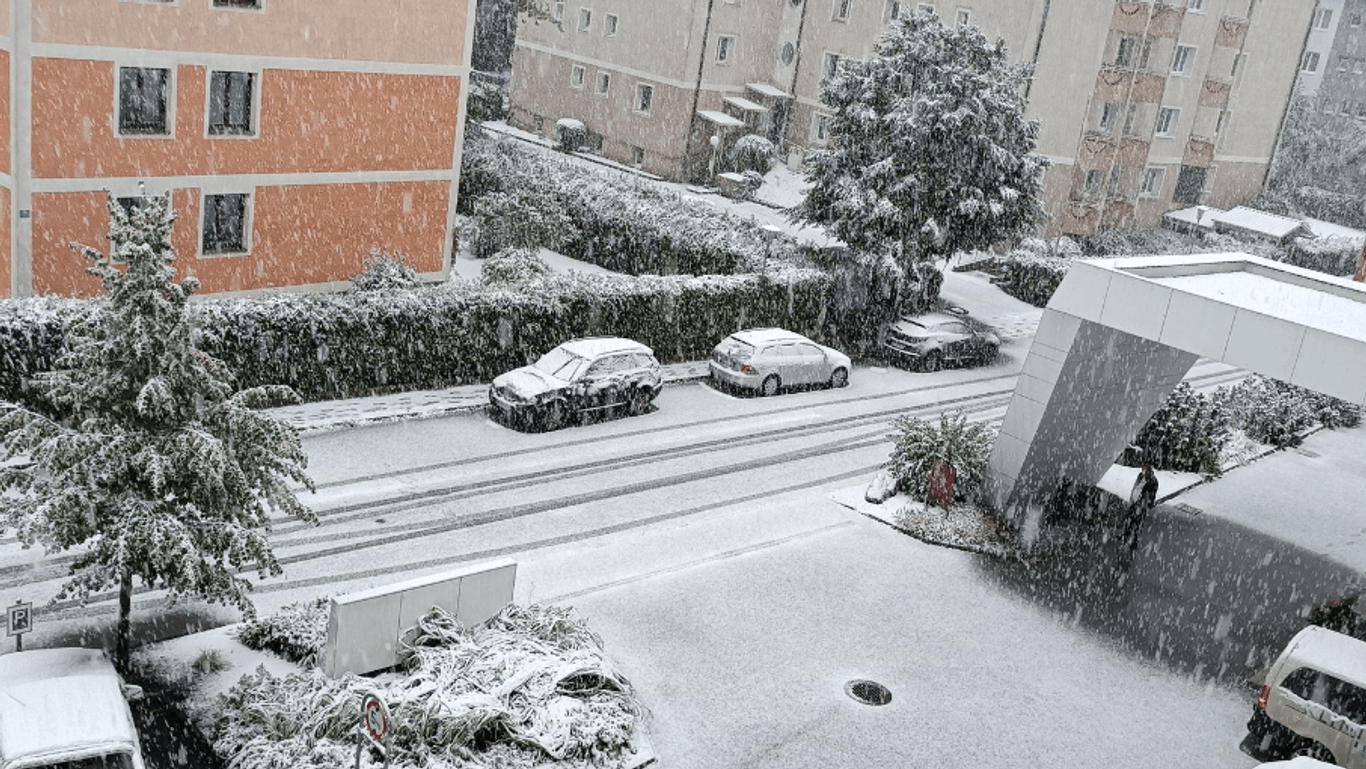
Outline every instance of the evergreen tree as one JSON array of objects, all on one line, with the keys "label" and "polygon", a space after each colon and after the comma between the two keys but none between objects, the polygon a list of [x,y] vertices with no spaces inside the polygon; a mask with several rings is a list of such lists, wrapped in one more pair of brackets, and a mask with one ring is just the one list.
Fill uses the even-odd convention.
[{"label": "evergreen tree", "polygon": [[238,574],[253,567],[261,577],[282,572],[266,538],[273,509],[311,523],[317,520],[288,486],[291,480],[313,489],[296,429],[255,409],[298,398],[288,386],[267,386],[234,392],[226,365],[198,349],[194,313],[186,301],[198,285],[193,277],[174,284],[171,195],[150,197],[145,195],[129,210],[109,196],[111,255],[72,245],[94,264],[88,271],[100,279],[108,297],[68,332],[65,349],[52,370],[35,378],[33,385],[62,416],[57,420],[11,403],[0,403],[0,429],[7,461],[0,471],[0,522],[15,529],[24,545],[41,544],[50,551],[73,549],[79,552],[58,598],[86,599],[112,586],[119,589],[117,661],[126,666],[134,576],[150,589],[167,589],[172,600],[185,595],[235,605],[251,617],[250,582]]},{"label": "evergreen tree", "polygon": [[1039,197],[1046,160],[1032,153],[1037,143],[1038,123],[1025,120],[1021,91],[1030,73],[1028,66],[1009,64],[1004,42],[989,43],[976,27],[947,28],[931,13],[917,12],[895,23],[870,60],[841,62],[835,75],[822,84],[821,99],[833,112],[828,122],[829,148],[809,155],[806,178],[814,185],[793,213],[795,220],[823,224],[850,247],[861,251],[891,253],[904,270],[916,272],[922,285],[933,280],[921,266],[960,250],[978,249],[1028,230],[1042,215]]}]

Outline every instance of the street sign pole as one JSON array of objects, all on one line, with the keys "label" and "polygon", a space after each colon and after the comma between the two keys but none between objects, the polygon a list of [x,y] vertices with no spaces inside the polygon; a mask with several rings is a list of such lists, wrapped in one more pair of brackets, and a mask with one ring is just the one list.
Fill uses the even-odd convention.
[{"label": "street sign pole", "polygon": [[32,602],[16,601],[7,611],[7,635],[15,637],[16,651],[20,653],[23,649],[22,639],[24,634],[31,631],[33,623]]},{"label": "street sign pole", "polygon": [[363,697],[360,712],[360,718],[357,731],[356,769],[360,769],[363,749],[367,741],[379,750],[383,757],[385,769],[389,768],[389,753],[390,717],[387,708],[377,694],[370,692]]}]

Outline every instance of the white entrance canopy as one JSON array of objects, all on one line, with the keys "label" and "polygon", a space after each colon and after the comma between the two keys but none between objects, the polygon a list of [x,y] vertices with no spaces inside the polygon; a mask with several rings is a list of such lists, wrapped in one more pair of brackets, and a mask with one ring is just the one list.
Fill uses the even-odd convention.
[{"label": "white entrance canopy", "polygon": [[1043,315],[991,456],[988,475],[988,503],[1014,518],[1038,502],[1062,478],[1093,486],[1200,357],[1222,361],[1260,374],[1366,406],[1366,285],[1240,253],[1136,257],[1074,261]]}]

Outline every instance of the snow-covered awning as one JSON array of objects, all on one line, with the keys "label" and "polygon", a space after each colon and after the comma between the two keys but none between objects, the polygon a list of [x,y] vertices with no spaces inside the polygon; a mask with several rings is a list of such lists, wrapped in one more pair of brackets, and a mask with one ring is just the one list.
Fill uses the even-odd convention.
[{"label": "snow-covered awning", "polygon": [[736,107],[745,112],[768,112],[768,108],[742,97],[736,96],[727,96],[722,100]]},{"label": "snow-covered awning", "polygon": [[1308,229],[1303,222],[1296,219],[1277,215],[1242,206],[1238,206],[1215,216],[1216,229],[1232,228],[1277,240],[1283,240],[1294,235],[1307,233]]},{"label": "snow-covered awning", "polygon": [[1199,227],[1209,230],[1214,227],[1214,216],[1225,213],[1222,209],[1218,209],[1205,206],[1193,206],[1193,207],[1171,211],[1165,213],[1163,218],[1174,224],[1181,225],[1188,227]]},{"label": "snow-covered awning", "polygon": [[764,83],[747,83],[746,87],[756,92],[765,96],[785,98],[791,97],[787,92],[774,86]]},{"label": "snow-covered awning", "polygon": [[732,127],[742,127],[745,125],[743,121],[722,112],[709,110],[699,110],[698,115],[708,121],[716,124],[721,127],[731,128]]}]

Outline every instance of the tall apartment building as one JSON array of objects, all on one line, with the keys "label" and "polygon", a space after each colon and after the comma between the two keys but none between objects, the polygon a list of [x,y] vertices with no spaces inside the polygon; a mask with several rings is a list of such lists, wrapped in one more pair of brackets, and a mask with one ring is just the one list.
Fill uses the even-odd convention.
[{"label": "tall apartment building", "polygon": [[935,11],[945,23],[978,26],[989,39],[1003,39],[1015,59],[1035,64],[1026,114],[1042,123],[1038,151],[1053,162],[1044,179],[1050,233],[1093,234],[1099,227],[1154,226],[1165,211],[1199,202],[1229,208],[1259,192],[1301,60],[1315,0],[962,0],[914,4],[896,0],[692,0],[665,4],[607,0],[560,0],[552,4],[558,22],[522,25],[514,52],[511,96],[513,125],[553,138],[559,118],[583,121],[602,155],[673,179],[704,178],[714,169],[715,154],[742,133],[760,133],[776,140],[791,165],[828,140],[819,83],[845,58],[868,58],[892,21],[916,8]]},{"label": "tall apartment building", "polygon": [[473,3],[462,0],[408,0],[396,5],[357,0],[12,0],[0,4],[0,99],[9,118],[0,129],[0,289],[13,296],[49,293],[83,295],[101,290],[70,242],[105,248],[109,221],[103,189],[125,199],[136,195],[141,181],[151,193],[171,192],[178,217],[173,234],[179,276],[197,276],[206,292],[250,291],[284,287],[333,288],[358,273],[372,248],[401,252],[420,273],[445,276],[450,268]]},{"label": "tall apartment building", "polygon": [[[1315,97],[1332,60],[1332,50],[1338,28],[1342,24],[1345,0],[1317,0],[1313,14],[1309,33],[1306,39],[1297,84],[1299,92],[1310,97]],[[1358,16],[1358,28],[1361,23]]]},{"label": "tall apartment building", "polygon": [[[1314,93],[1320,112],[1340,130],[1358,133],[1366,130],[1366,0],[1338,0],[1337,21],[1330,17],[1323,31],[1330,35],[1331,42],[1321,59],[1318,89]],[[1333,10],[1329,4],[1321,0],[1315,15],[1315,26]],[[1301,80],[1305,79],[1302,71]]]}]

